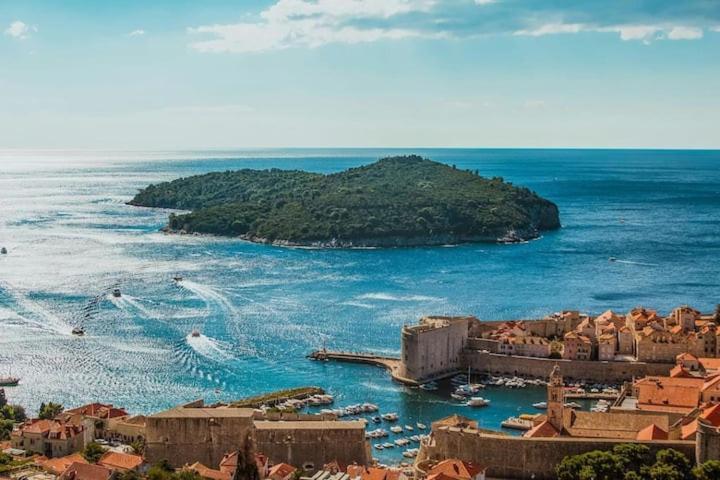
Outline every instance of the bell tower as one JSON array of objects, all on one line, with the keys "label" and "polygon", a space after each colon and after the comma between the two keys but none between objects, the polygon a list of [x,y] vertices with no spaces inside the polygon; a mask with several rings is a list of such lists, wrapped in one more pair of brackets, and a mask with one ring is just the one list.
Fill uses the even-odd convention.
[{"label": "bell tower", "polygon": [[547,389],[547,419],[560,433],[563,428],[564,400],[564,387],[563,378],[561,374],[558,365],[556,364],[551,372]]}]

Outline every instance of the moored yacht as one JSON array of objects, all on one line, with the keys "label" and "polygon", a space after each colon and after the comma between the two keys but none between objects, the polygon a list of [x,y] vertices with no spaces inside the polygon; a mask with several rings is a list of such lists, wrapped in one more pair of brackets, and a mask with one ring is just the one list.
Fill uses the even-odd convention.
[{"label": "moored yacht", "polygon": [[20,378],[12,376],[8,376],[4,377],[0,377],[0,387],[9,387],[16,386],[20,383]]},{"label": "moored yacht", "polygon": [[480,407],[487,406],[491,403],[489,399],[485,399],[482,397],[472,397],[468,400],[467,405],[473,407]]}]

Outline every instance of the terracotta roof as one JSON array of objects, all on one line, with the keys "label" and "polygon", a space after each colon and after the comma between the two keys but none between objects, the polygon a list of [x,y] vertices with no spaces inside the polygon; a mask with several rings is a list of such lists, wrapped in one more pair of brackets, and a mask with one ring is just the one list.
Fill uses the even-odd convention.
[{"label": "terracotta roof", "polygon": [[105,419],[127,416],[129,414],[123,409],[114,407],[110,404],[92,403],[87,405],[64,411],[64,413],[71,414],[76,414]]},{"label": "terracotta roof", "polygon": [[112,474],[112,471],[100,465],[89,464],[85,463],[75,462],[68,467],[59,478],[62,480],[109,480]]},{"label": "terracotta roof", "polygon": [[655,424],[652,424],[639,431],[636,437],[637,440],[668,440],[668,432],[659,427]]},{"label": "terracotta roof", "polygon": [[711,388],[713,388],[717,387],[720,382],[720,375],[715,375],[713,376],[707,377],[705,378],[705,382],[702,387],[703,392]]},{"label": "terracotta roof", "polygon": [[280,479],[285,478],[295,472],[297,469],[291,465],[284,463],[279,463],[270,468],[269,472],[268,477],[278,478]]},{"label": "terracotta roof", "polygon": [[[698,417],[702,418],[712,425],[717,427],[720,426],[720,404],[712,404],[703,408],[703,410]],[[698,420],[697,418],[681,427],[681,438],[684,440],[691,440],[694,438],[697,431]]]},{"label": "terracotta roof", "polygon": [[698,357],[688,352],[686,352],[680,354],[676,356],[676,361],[698,361],[699,359]]},{"label": "terracotta roof", "polygon": [[45,437],[51,437],[55,439],[65,439],[72,438],[80,434],[83,430],[82,426],[71,424],[56,420],[45,420],[33,419],[20,426],[19,429],[13,432],[17,436],[27,433],[34,434],[39,434]]},{"label": "terracotta roof", "polygon": [[440,462],[428,470],[427,474],[429,479],[440,474],[446,475],[454,479],[464,479],[468,480],[485,471],[487,467],[480,466],[476,464],[456,459],[448,459]]},{"label": "terracotta roof", "polygon": [[702,357],[697,359],[705,370],[720,370],[720,358],[712,358]]},{"label": "terracotta roof", "polygon": [[195,471],[200,477],[211,480],[231,480],[232,476],[229,472],[225,472],[218,470],[212,469],[206,466],[199,462],[193,464],[186,467],[187,470]]},{"label": "terracotta roof", "polygon": [[74,463],[88,463],[80,453],[76,453],[66,456],[49,459],[45,458],[37,463],[45,470],[56,475],[60,475]]},{"label": "terracotta roof", "polygon": [[705,382],[703,378],[661,377],[652,376],[636,381],[634,386],[637,390],[638,408],[642,410],[649,410],[671,412],[689,412],[698,406],[701,389]]},{"label": "terracotta roof", "polygon": [[98,463],[110,469],[125,470],[134,470],[139,468],[144,462],[143,457],[139,455],[130,454],[111,451],[104,453],[98,462]]},{"label": "terracotta roof", "polygon": [[[219,462],[219,469],[222,471],[233,472],[237,469],[239,456],[237,451],[233,451],[224,455],[223,459]],[[264,464],[266,459],[262,454],[256,454],[256,463]]]},{"label": "terracotta roof", "polygon": [[523,437],[532,438],[550,438],[557,437],[559,434],[558,430],[548,421],[546,420],[536,425],[531,429],[524,433]]},{"label": "terracotta roof", "polygon": [[693,377],[692,373],[689,372],[686,368],[681,365],[677,365],[671,369],[670,372],[669,376],[674,378],[681,377],[690,378],[688,377]]}]

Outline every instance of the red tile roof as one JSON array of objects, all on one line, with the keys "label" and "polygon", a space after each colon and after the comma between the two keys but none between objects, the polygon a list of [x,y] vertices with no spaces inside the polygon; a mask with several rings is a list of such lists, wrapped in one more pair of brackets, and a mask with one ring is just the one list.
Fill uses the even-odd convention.
[{"label": "red tile roof", "polygon": [[659,427],[655,424],[652,424],[639,431],[636,437],[637,440],[668,440],[668,432]]},{"label": "red tile roof", "polygon": [[268,476],[275,479],[282,479],[287,477],[296,471],[297,469],[291,465],[284,463],[279,463],[270,468]]},{"label": "red tile roof", "polygon": [[89,464],[85,463],[75,462],[68,467],[59,478],[62,480],[109,480],[112,474],[112,471],[100,465]]},{"label": "red tile roof", "polygon": [[530,430],[529,430],[522,436],[529,438],[550,438],[557,437],[559,434],[558,430],[548,421],[546,420],[536,425]]},{"label": "red tile roof", "polygon": [[74,463],[88,463],[80,453],[76,453],[67,456],[49,459],[46,458],[39,462],[40,467],[47,471],[56,475],[60,475]]},{"label": "red tile roof", "polygon": [[68,410],[67,409],[64,413],[70,414],[77,414],[104,419],[116,418],[129,415],[124,409],[114,407],[110,404],[94,403]]},{"label": "red tile roof", "polygon": [[186,469],[196,472],[200,477],[210,480],[231,480],[232,476],[229,472],[225,472],[218,470],[212,469],[206,466],[199,462],[198,462],[186,467]]},{"label": "red tile roof", "polygon": [[440,462],[428,470],[427,475],[428,480],[441,480],[437,477],[441,475],[450,477],[456,479],[470,480],[480,473],[484,472],[486,468],[476,464],[456,459],[448,459]]},{"label": "red tile roof", "polygon": [[102,456],[98,462],[99,464],[111,469],[118,470],[136,470],[144,463],[143,456],[131,454],[109,451]]}]

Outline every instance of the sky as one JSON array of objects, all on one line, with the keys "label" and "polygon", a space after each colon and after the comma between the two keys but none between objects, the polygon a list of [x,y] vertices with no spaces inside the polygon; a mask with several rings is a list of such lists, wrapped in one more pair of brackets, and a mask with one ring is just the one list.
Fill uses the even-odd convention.
[{"label": "sky", "polygon": [[62,0],[0,0],[0,148],[76,149],[190,149],[278,147],[506,147],[669,148],[720,148],[720,0]]}]

